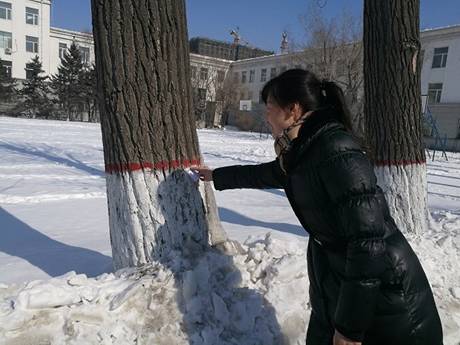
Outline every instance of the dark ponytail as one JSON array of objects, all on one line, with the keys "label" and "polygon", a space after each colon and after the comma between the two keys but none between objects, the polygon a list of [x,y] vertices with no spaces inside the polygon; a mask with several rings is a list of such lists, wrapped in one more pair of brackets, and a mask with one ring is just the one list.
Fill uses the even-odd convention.
[{"label": "dark ponytail", "polygon": [[346,104],[344,95],[342,89],[334,82],[325,80],[321,81],[312,72],[301,69],[291,69],[270,80],[265,85],[262,91],[262,99],[266,105],[269,95],[279,107],[285,108],[297,102],[301,107],[303,112],[313,111],[321,108],[332,107],[337,111],[338,119],[345,127],[348,131],[352,132],[352,124],[350,112]]},{"label": "dark ponytail", "polygon": [[351,114],[346,103],[345,97],[343,91],[335,82],[323,80],[321,83],[323,88],[323,95],[325,98],[325,103],[335,108],[339,116],[339,121],[346,127],[348,131],[353,132]]}]

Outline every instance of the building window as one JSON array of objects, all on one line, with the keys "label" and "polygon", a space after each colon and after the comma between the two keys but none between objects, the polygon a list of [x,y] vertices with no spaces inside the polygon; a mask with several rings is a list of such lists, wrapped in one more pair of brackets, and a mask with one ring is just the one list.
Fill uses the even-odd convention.
[{"label": "building window", "polygon": [[203,88],[199,88],[198,91],[198,100],[200,101],[204,101],[206,100],[207,90]]},{"label": "building window", "polygon": [[272,68],[271,67],[270,74],[270,79],[274,78],[275,76],[276,78],[277,71],[276,67]]},{"label": "building window", "polygon": [[33,65],[32,63],[27,63],[26,66],[25,71],[26,69],[26,79],[32,79],[34,76],[33,67],[32,69]]},{"label": "building window", "polygon": [[261,69],[261,77],[260,81],[263,82],[267,81],[266,80],[267,74],[267,69]]},{"label": "building window", "polygon": [[6,61],[0,60],[0,64],[4,74],[7,78],[11,78],[12,76],[12,62],[10,61]]},{"label": "building window", "polygon": [[39,11],[38,9],[26,7],[26,11],[25,13],[26,19],[26,23],[29,24],[34,25],[38,25],[38,21]]},{"label": "building window", "polygon": [[8,32],[6,32],[0,31],[0,48],[7,49],[5,48],[12,49],[12,34]]},{"label": "building window", "polygon": [[243,90],[240,95],[240,100],[245,100],[245,93]]},{"label": "building window", "polygon": [[217,80],[220,84],[221,83],[224,81],[225,77],[225,71],[219,70],[217,72]]},{"label": "building window", "polygon": [[241,83],[246,83],[247,77],[247,73],[246,71],[242,71]]},{"label": "building window", "polygon": [[238,83],[239,77],[239,73],[238,72],[234,72],[234,83]]},{"label": "building window", "polygon": [[253,92],[252,91],[248,91],[248,99],[251,100],[252,100],[253,96]]},{"label": "building window", "polygon": [[38,53],[39,49],[39,40],[37,37],[27,36],[26,37],[26,51],[29,52],[34,53]]},{"label": "building window", "polygon": [[442,68],[446,67],[447,58],[448,52],[448,47],[443,47],[441,48],[435,48],[434,50],[434,54],[433,59],[432,68]]},{"label": "building window", "polygon": [[200,71],[200,80],[207,80],[208,76],[208,69],[206,68],[201,68]]},{"label": "building window", "polygon": [[4,2],[0,1],[0,19],[2,19],[11,20],[12,16],[11,15],[12,11],[11,8],[11,3]]},{"label": "building window", "polygon": [[196,66],[191,66],[191,69],[192,79],[196,79],[196,76],[197,70]]},{"label": "building window", "polygon": [[440,103],[441,99],[442,90],[443,84],[441,83],[429,83],[428,90],[428,103],[432,104],[436,103]]},{"label": "building window", "polygon": [[249,81],[249,83],[253,83],[255,78],[255,70],[250,70]]},{"label": "building window", "polygon": [[81,56],[81,60],[83,64],[88,65],[90,64],[90,48],[86,47],[80,47],[78,48]]},{"label": "building window", "polygon": [[61,60],[64,59],[65,55],[67,51],[67,44],[65,43],[59,43],[59,57]]}]

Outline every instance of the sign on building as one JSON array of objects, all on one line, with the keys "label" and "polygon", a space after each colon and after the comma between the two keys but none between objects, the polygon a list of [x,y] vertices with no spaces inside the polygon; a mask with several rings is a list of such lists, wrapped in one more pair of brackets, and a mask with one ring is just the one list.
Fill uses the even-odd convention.
[{"label": "sign on building", "polygon": [[250,100],[240,100],[240,110],[243,111],[251,111],[252,109],[252,101]]}]

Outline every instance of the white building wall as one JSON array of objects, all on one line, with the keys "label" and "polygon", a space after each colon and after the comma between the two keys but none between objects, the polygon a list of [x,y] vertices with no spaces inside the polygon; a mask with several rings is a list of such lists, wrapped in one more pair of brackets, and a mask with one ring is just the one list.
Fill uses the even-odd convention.
[{"label": "white building wall", "polygon": [[55,28],[51,28],[50,33],[50,47],[51,51],[50,58],[50,74],[56,74],[59,66],[61,62],[59,55],[59,43],[65,43],[69,49],[73,42],[79,47],[89,48],[90,54],[90,58],[89,65],[95,63],[94,43],[92,34],[88,33],[83,33],[61,29]]},{"label": "white building wall", "polygon": [[[304,67],[295,53],[285,54],[267,56],[232,62],[230,73],[230,78],[235,78],[235,74],[237,76],[240,99],[248,100],[252,100],[253,103],[259,103],[260,92],[262,91],[263,87],[271,78],[271,72],[272,68],[276,68],[276,75],[280,74],[282,71],[296,67]],[[263,68],[266,70],[266,79],[262,81],[261,77]],[[251,83],[250,78],[251,70],[253,70],[255,74],[254,80]],[[246,71],[246,80],[243,84],[242,73]]]},{"label": "white building wall", "polygon": [[[441,97],[441,103],[460,103],[460,25],[451,27],[435,29],[423,31],[421,34],[422,49],[424,50],[424,58],[422,70],[422,94],[428,94],[428,83],[442,83],[443,87]],[[449,47],[448,53],[446,67],[442,68],[432,68],[434,48]]]},{"label": "white building wall", "polygon": [[[206,100],[209,101],[214,101],[216,97],[216,93],[218,88],[223,86],[223,82],[218,82],[218,72],[221,71],[224,73],[224,80],[227,75],[231,62],[232,61],[217,58],[198,55],[191,53],[190,56],[190,63],[192,71],[192,88],[203,88],[207,89]],[[200,71],[201,67],[207,69],[207,77],[203,81],[200,77]]]},{"label": "white building wall", "polygon": [[[38,54],[43,64],[44,71],[48,73],[50,69],[50,50],[49,41],[50,19],[50,0],[1,0],[4,2],[11,3],[12,7],[12,20],[0,19],[0,31],[3,31],[12,33],[12,55],[5,54],[4,49],[0,49],[0,59],[7,61],[12,61],[12,77],[20,79],[24,79],[26,74],[25,69],[26,64],[37,54],[26,52],[26,36],[31,36],[39,38],[39,47]],[[39,18],[38,25],[27,24],[25,12],[26,7],[34,8],[39,10]]]},{"label": "white building wall", "polygon": [[[79,46],[89,47],[90,51],[90,64],[95,62],[94,51],[94,42],[91,34],[72,31],[50,27],[50,8],[51,4],[50,0],[1,0],[4,2],[10,3],[12,8],[12,20],[0,19],[0,31],[8,32],[12,34],[12,54],[6,54],[4,49],[0,49],[0,59],[6,61],[12,61],[12,77],[18,79],[26,79],[26,74],[25,67],[37,54],[42,62],[42,67],[46,75],[55,74],[60,63],[59,52],[59,43],[66,43],[69,48],[73,41]],[[38,25],[26,24],[26,7],[38,9],[39,13],[39,18]],[[38,54],[26,51],[26,36],[38,37],[39,41],[39,45]]]}]

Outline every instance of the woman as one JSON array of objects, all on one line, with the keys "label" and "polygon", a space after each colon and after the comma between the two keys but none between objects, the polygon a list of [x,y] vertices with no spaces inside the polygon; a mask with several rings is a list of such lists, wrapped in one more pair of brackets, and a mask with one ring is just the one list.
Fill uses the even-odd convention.
[{"label": "woman", "polygon": [[372,164],[352,133],[349,112],[345,104],[342,91],[334,82],[321,82],[310,72],[294,68],[269,81],[263,88],[262,97],[267,106],[266,117],[275,138],[276,161],[264,164],[245,166],[232,166],[216,169],[196,168],[202,180],[213,181],[217,190],[237,188],[283,188],[300,222],[309,233],[308,254],[308,270],[310,282],[310,298],[312,309],[307,335],[306,345],[380,345],[442,345],[442,328],[430,287],[424,272],[415,254],[391,217],[382,190],[377,186]]}]

